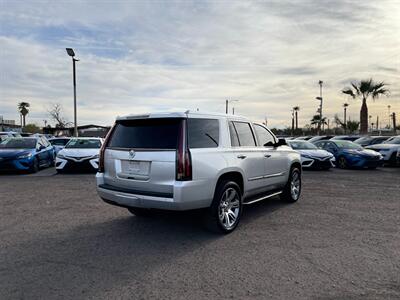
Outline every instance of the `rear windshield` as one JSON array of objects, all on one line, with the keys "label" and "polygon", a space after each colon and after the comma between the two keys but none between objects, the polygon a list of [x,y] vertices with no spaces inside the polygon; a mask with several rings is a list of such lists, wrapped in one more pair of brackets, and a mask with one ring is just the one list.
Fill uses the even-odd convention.
[{"label": "rear windshield", "polygon": [[123,148],[161,149],[177,149],[179,131],[182,119],[175,118],[153,119],[130,120],[118,121],[111,137],[108,147]]}]

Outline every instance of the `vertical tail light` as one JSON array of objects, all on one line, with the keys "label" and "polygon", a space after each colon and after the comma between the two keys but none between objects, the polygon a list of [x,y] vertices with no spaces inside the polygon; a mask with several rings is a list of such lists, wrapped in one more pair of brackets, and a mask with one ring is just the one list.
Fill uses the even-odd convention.
[{"label": "vertical tail light", "polygon": [[181,125],[179,134],[178,147],[176,153],[176,181],[187,181],[192,180],[192,165],[190,152],[188,147],[187,128],[187,119],[183,119]]},{"label": "vertical tail light", "polygon": [[107,134],[100,150],[99,161],[98,173],[104,173],[104,158],[105,150],[111,137],[114,130],[116,126],[116,122],[112,127]]}]

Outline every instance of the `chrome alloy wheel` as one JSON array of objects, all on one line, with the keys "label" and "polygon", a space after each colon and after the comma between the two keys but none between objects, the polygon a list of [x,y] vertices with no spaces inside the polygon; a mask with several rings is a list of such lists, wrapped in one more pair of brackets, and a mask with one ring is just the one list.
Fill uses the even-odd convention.
[{"label": "chrome alloy wheel", "polygon": [[297,200],[299,198],[300,194],[301,185],[301,181],[299,172],[295,170],[294,172],[293,170],[290,186],[290,190],[293,200]]},{"label": "chrome alloy wheel", "polygon": [[236,224],[240,211],[240,200],[239,196],[237,192],[234,188],[228,188],[223,194],[220,201],[218,212],[220,224],[227,230],[232,229]]}]

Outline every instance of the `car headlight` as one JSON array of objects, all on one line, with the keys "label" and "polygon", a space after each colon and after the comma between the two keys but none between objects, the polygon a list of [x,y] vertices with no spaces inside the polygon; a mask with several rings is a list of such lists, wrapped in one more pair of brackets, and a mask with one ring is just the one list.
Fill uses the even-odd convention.
[{"label": "car headlight", "polygon": [[101,157],[99,156],[101,155],[97,154],[92,157],[95,159]]},{"label": "car headlight", "polygon": [[28,153],[21,155],[17,157],[17,159],[21,159],[30,158],[32,157],[32,153]]},{"label": "car headlight", "polygon": [[65,156],[64,155],[59,153],[58,155],[57,153],[57,158],[64,159],[65,159]]},{"label": "car headlight", "polygon": [[302,154],[301,153],[301,157],[305,158],[312,159],[312,157],[308,155]]}]

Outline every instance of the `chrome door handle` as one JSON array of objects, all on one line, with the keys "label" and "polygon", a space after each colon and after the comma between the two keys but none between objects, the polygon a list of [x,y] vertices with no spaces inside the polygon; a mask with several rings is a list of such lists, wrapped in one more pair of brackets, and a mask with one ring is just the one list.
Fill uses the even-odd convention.
[{"label": "chrome door handle", "polygon": [[271,154],[264,154],[264,157],[267,158],[271,157]]},{"label": "chrome door handle", "polygon": [[244,159],[248,156],[244,155],[238,155],[237,158],[242,159]]}]

